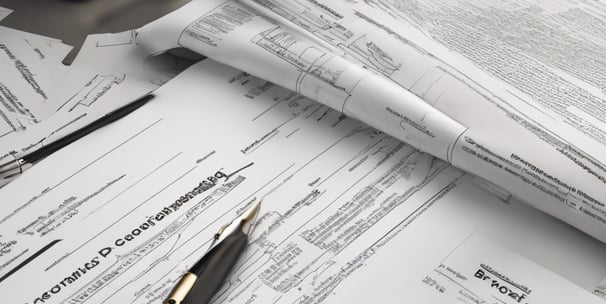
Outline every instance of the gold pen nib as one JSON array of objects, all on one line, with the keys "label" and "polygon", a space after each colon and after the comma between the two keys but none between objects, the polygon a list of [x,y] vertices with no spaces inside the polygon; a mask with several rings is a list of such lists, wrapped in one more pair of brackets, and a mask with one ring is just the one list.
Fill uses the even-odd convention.
[{"label": "gold pen nib", "polygon": [[261,200],[259,200],[254,203],[253,202],[253,206],[243,213],[241,217],[240,217],[242,225],[242,230],[247,236],[250,232],[253,224],[260,210],[261,204]]},{"label": "gold pen nib", "polygon": [[254,198],[253,205],[245,211],[239,216],[227,224],[221,227],[214,237],[209,249],[210,250],[218,244],[222,242],[226,238],[240,229],[244,234],[249,235],[252,229],[255,220],[260,210],[261,201],[257,201]]}]

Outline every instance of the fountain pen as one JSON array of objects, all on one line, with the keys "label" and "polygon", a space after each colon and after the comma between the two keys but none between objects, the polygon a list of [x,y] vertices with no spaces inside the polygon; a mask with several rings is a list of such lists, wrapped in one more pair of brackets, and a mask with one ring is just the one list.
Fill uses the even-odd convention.
[{"label": "fountain pen", "polygon": [[235,219],[222,227],[214,236],[210,247],[206,253],[189,271],[184,274],[163,303],[166,304],[202,304],[209,303],[212,298],[219,290],[246,247],[250,232],[256,217],[260,209],[260,201],[256,202],[253,201],[253,206],[248,209]]}]

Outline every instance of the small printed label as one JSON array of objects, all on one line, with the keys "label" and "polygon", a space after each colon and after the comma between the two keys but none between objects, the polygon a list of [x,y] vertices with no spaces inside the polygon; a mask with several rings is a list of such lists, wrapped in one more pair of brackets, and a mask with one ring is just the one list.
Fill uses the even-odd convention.
[{"label": "small printed label", "polygon": [[[506,304],[571,303],[603,303],[600,299],[590,293],[548,270],[482,236],[475,234],[463,242],[447,256],[442,261],[433,271],[421,279],[426,286],[446,298],[449,303],[484,304],[495,303]],[[601,285],[601,297],[606,290],[606,279]]]}]

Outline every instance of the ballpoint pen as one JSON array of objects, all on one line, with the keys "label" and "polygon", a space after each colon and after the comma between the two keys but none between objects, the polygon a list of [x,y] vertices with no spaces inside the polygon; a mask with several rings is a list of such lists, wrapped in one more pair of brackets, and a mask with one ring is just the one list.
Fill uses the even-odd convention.
[{"label": "ballpoint pen", "polygon": [[73,142],[87,135],[100,128],[112,123],[134,111],[142,106],[155,96],[149,93],[97,119],[81,128],[58,139],[42,147],[35,151],[23,156],[0,165],[0,185],[3,184],[3,180],[8,180],[16,177],[32,166],[35,163]]},{"label": "ballpoint pen", "polygon": [[246,246],[250,232],[256,217],[259,212],[261,202],[257,201],[241,215],[229,223],[223,226],[214,236],[210,247],[204,256],[187,272],[182,276],[180,280],[163,303],[166,304],[201,304],[208,303],[221,287],[224,281],[238,260]]}]

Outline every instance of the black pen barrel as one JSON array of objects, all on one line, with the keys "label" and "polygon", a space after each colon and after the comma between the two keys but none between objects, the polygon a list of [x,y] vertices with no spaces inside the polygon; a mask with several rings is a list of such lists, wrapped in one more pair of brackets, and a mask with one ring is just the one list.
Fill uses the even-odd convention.
[{"label": "black pen barrel", "polygon": [[218,292],[246,247],[248,238],[246,234],[239,229],[226,238],[207,253],[190,271],[198,277],[192,289],[184,299],[183,304],[202,304],[209,303],[213,296]]},{"label": "black pen barrel", "polygon": [[126,105],[111,112],[83,127],[58,139],[23,157],[23,160],[29,163],[34,163],[53,153],[79,139],[111,123],[116,121],[134,111],[145,104],[147,102],[155,96],[152,94],[148,94]]}]

